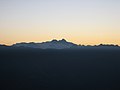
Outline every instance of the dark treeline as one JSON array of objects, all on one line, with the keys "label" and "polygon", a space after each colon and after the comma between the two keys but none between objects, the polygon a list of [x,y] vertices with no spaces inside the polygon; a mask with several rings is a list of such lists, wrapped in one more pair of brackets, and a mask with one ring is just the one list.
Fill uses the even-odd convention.
[{"label": "dark treeline", "polygon": [[108,89],[108,90],[112,89],[117,90],[115,89],[120,89],[120,49],[111,48],[111,49],[100,48],[96,48],[70,49],[57,50],[47,49],[45,50],[39,49],[21,48],[3,47],[1,48],[0,49],[0,86],[1,90],[20,90],[24,89],[35,90],[54,90],[52,89],[59,90],[67,90],[72,89],[70,90],[80,89],[84,90],[85,89],[91,89],[104,90]]}]

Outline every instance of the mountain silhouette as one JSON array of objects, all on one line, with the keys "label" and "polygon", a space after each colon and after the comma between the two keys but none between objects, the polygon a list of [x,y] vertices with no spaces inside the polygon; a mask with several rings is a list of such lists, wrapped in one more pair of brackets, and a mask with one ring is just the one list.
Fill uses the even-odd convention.
[{"label": "mountain silhouette", "polygon": [[32,42],[28,43],[23,42],[21,43],[17,43],[12,46],[16,47],[27,47],[34,48],[47,49],[65,49],[75,47],[79,46],[78,45],[71,42],[66,41],[65,39],[60,40],[52,39],[54,40],[40,43],[36,43]]},{"label": "mountain silhouette", "polygon": [[9,46],[1,44],[0,43],[0,48],[7,47]]},{"label": "mountain silhouette", "polygon": [[118,45],[110,44],[106,44],[92,45],[94,46],[90,45],[79,45],[81,44],[78,45],[68,41],[64,39],[59,40],[53,39],[54,40],[39,43],[32,42],[26,43],[28,42],[22,42],[14,44],[10,46],[0,44],[0,48],[9,47],[13,47],[17,48],[15,47],[20,48],[18,47],[27,48],[32,48],[47,49],[74,49],[89,48],[94,48],[107,49],[118,48],[116,49],[120,48]]},{"label": "mountain silhouette", "polygon": [[117,88],[120,88],[120,47],[116,45],[110,44],[102,44],[94,46],[88,45],[77,45],[71,42],[66,41],[65,39],[60,40],[52,39],[54,40],[38,43],[31,42],[29,43],[24,42],[20,43],[17,43],[11,46],[0,45],[0,70],[1,74],[0,81],[1,85],[0,90],[19,90],[23,89],[34,90],[34,88],[40,90],[63,90],[61,89],[74,90],[78,89],[80,90],[83,88],[89,89],[91,90],[91,88],[96,90],[100,88],[111,88],[115,88],[114,90]]}]

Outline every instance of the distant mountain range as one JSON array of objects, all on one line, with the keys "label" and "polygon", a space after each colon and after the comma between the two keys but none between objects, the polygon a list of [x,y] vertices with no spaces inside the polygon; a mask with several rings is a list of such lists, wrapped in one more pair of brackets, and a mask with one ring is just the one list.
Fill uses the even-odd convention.
[{"label": "distant mountain range", "polygon": [[71,42],[67,42],[65,39],[59,40],[54,39],[54,40],[40,43],[36,43],[32,42],[28,43],[17,43],[11,46],[18,47],[25,47],[34,48],[47,49],[64,49],[71,48],[79,46],[78,45]]},{"label": "distant mountain range", "polygon": [[[76,49],[81,48],[91,48],[95,47],[106,48],[112,48],[110,47],[115,48],[120,48],[118,45],[108,44],[103,44],[91,46],[90,45],[84,46],[86,45],[78,45],[71,42],[66,41],[65,39],[59,40],[53,39],[52,41],[48,41],[40,43],[28,42],[30,43],[23,42],[14,44],[9,47],[17,47],[29,48],[33,48],[48,49],[67,49],[78,48]],[[7,47],[9,46],[4,45],[0,45],[0,47]]]}]

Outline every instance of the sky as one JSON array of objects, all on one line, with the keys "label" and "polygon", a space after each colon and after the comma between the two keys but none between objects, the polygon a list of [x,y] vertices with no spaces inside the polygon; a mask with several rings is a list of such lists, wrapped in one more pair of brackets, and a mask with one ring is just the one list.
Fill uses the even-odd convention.
[{"label": "sky", "polygon": [[120,45],[120,0],[0,0],[0,44],[4,44],[9,45],[13,44],[17,42],[39,42],[48,41],[54,39],[59,39],[57,40],[64,38],[67,40],[77,44],[94,45],[101,44],[99,43],[108,44],[116,44]]}]

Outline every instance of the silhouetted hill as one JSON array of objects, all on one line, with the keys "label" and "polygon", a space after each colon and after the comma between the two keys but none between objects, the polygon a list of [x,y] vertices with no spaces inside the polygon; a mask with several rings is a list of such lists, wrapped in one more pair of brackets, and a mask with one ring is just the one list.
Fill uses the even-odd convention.
[{"label": "silhouetted hill", "polygon": [[103,44],[91,46],[92,45],[86,45],[88,46],[82,45],[78,45],[71,42],[66,41],[65,39],[59,40],[52,39],[54,40],[40,43],[36,43],[32,42],[28,43],[24,42],[20,43],[15,43],[17,44],[12,45],[12,47],[20,47],[29,48],[33,48],[48,49],[75,49],[90,48],[102,48],[100,49],[105,48],[103,49],[107,48],[105,49],[115,48],[113,49],[118,48],[116,49],[120,48],[118,45],[108,44]]},{"label": "silhouetted hill", "polygon": [[5,48],[11,47],[9,46],[0,44],[0,49]]},{"label": "silhouetted hill", "polygon": [[12,46],[15,47],[26,47],[35,48],[48,49],[64,49],[71,48],[77,46],[77,45],[70,42],[68,42],[64,39],[60,40],[54,40],[40,43],[36,43],[32,42],[28,43],[17,43]]},{"label": "silhouetted hill", "polygon": [[0,47],[6,47],[8,46],[4,45],[0,44]]}]

